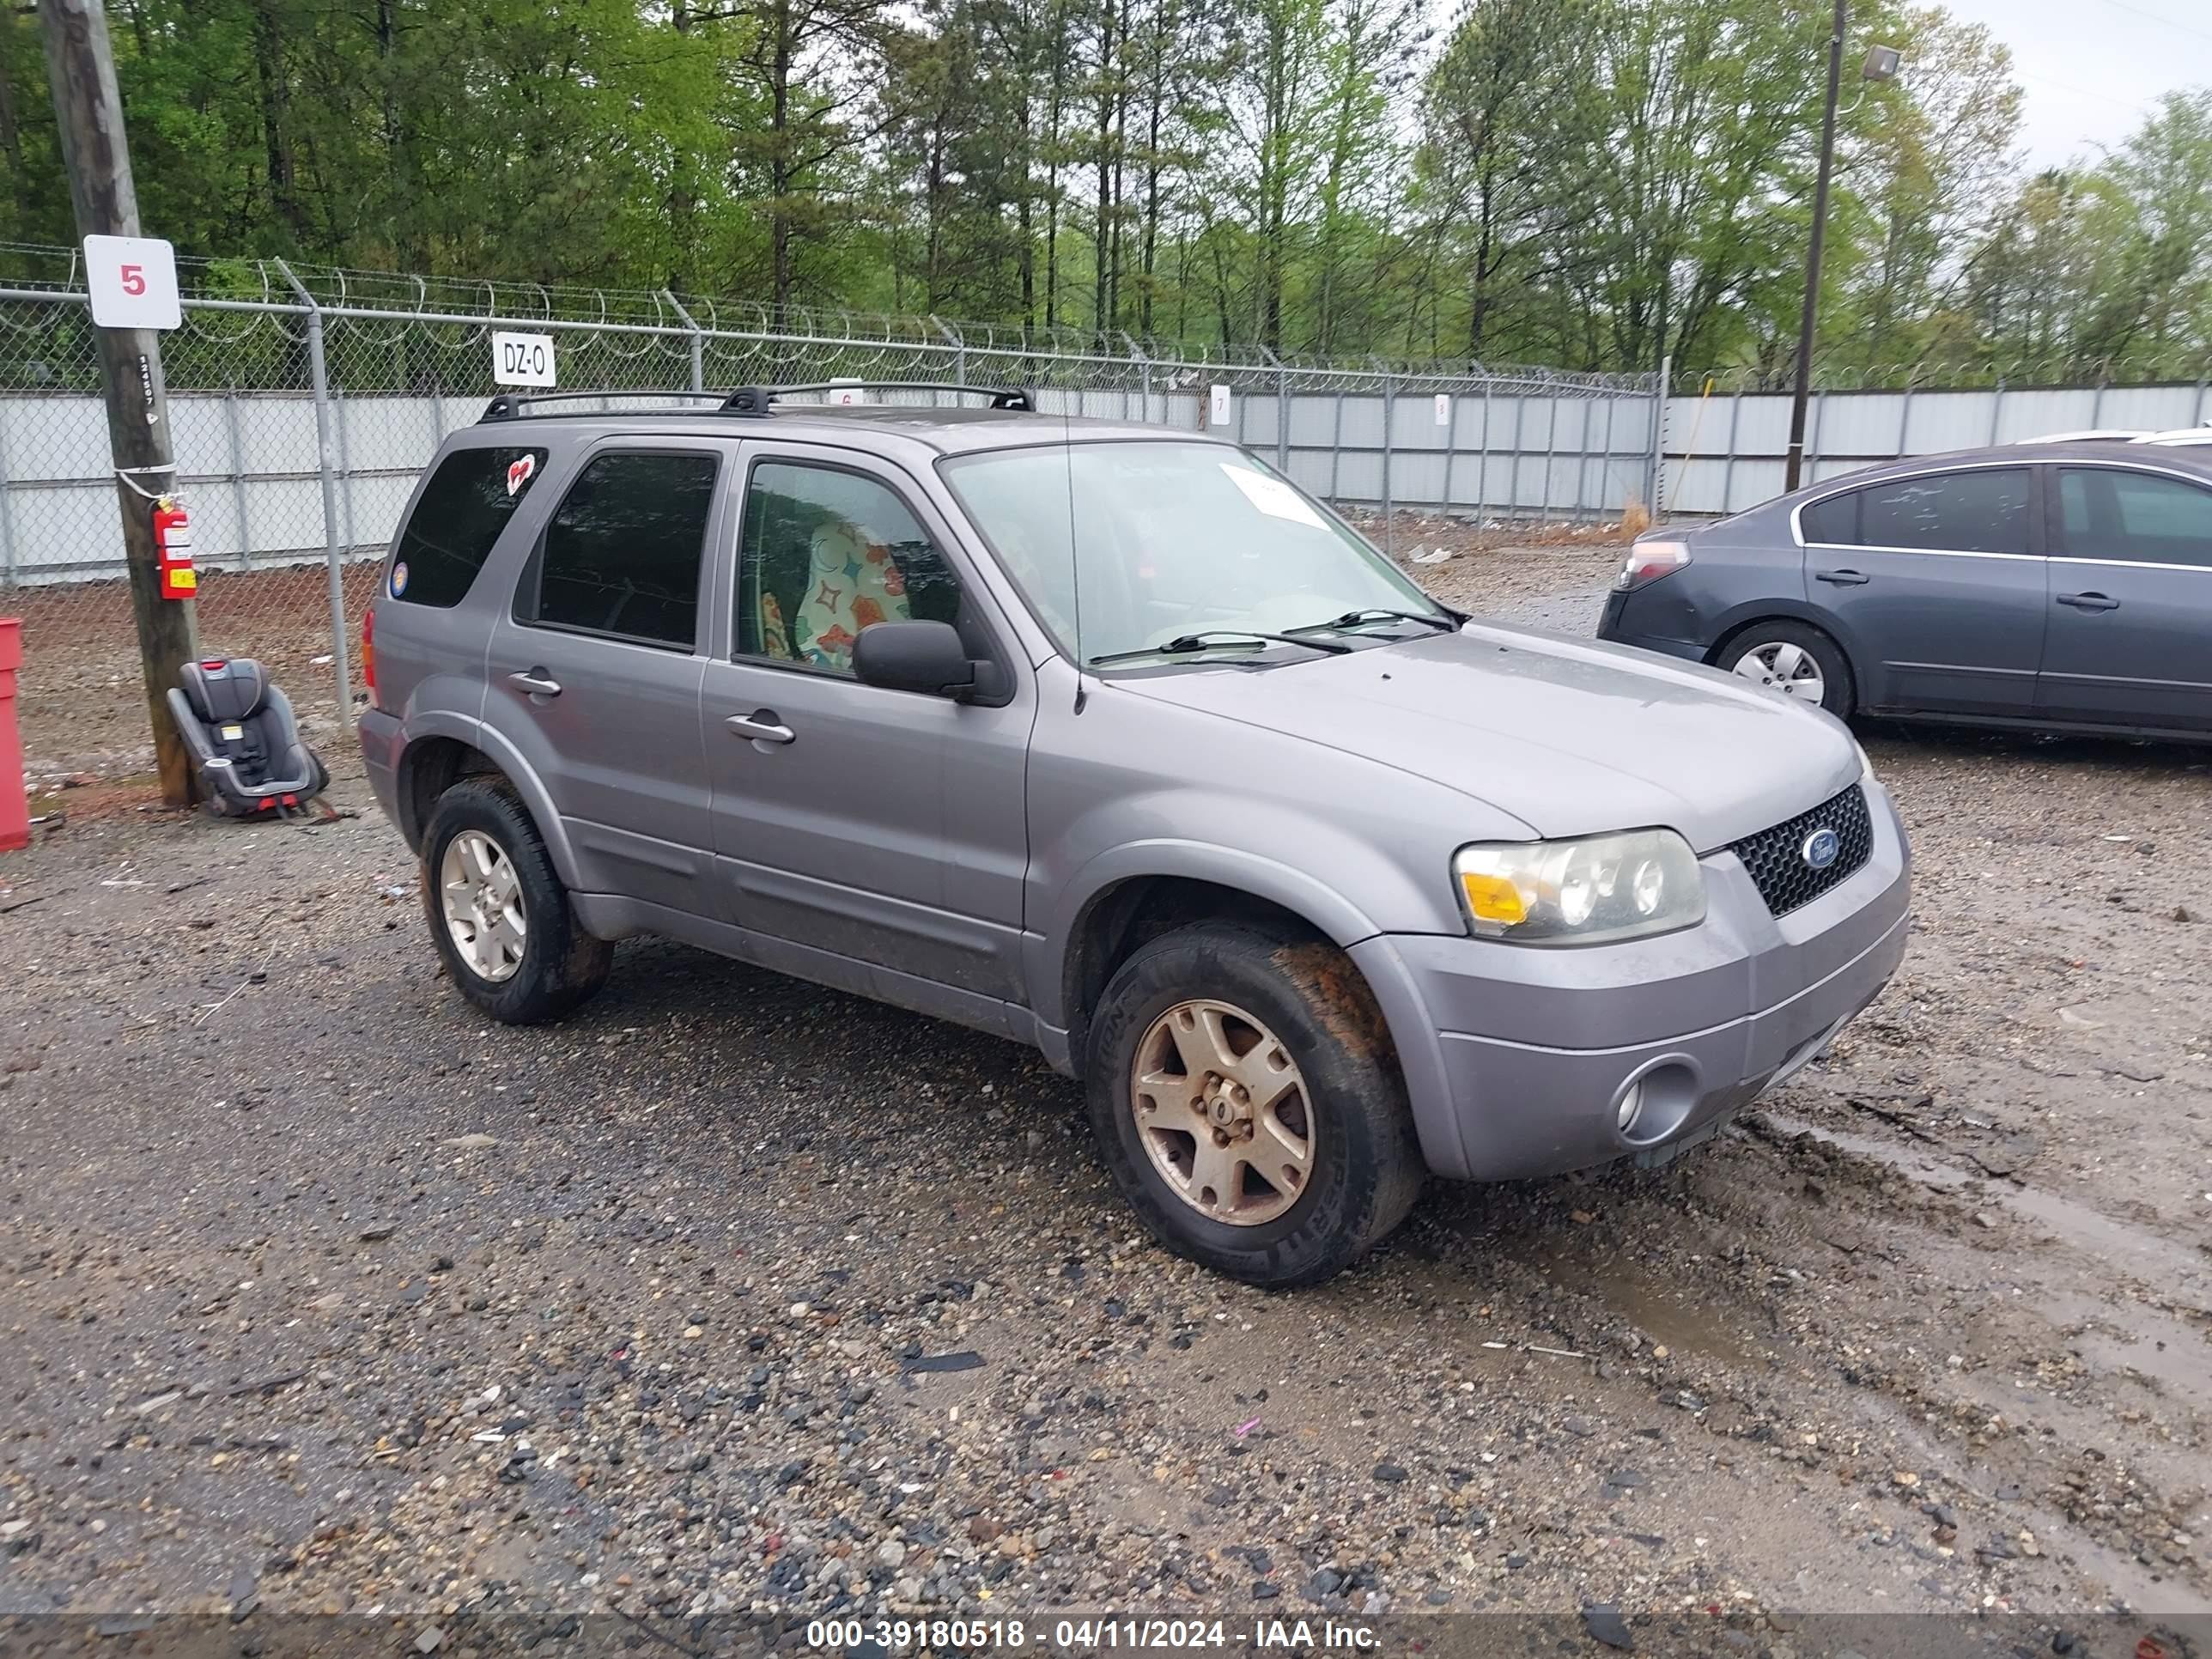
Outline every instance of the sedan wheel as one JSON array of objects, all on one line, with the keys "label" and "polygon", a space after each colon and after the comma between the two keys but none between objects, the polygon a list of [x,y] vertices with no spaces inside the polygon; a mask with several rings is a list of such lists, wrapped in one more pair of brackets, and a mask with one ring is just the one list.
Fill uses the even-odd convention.
[{"label": "sedan wheel", "polygon": [[1163,1182],[1186,1205],[1213,1220],[1237,1226],[1256,1226],[1277,1218],[1297,1201],[1310,1181],[1316,1146],[1313,1102],[1299,1068],[1280,1041],[1257,1018],[1226,1001],[1196,1000],[1178,1003],[1157,1018],[1137,1045],[1129,1085],[1129,1103],[1145,1151]]},{"label": "sedan wheel", "polygon": [[465,830],[451,838],[441,861],[440,885],[442,915],[458,954],[472,972],[488,982],[499,983],[512,978],[522,964],[526,947],[528,924],[520,878],[513,860],[497,842],[479,830]]},{"label": "sedan wheel", "polygon": [[1825,702],[1827,687],[1822,668],[1813,654],[1799,644],[1784,641],[1757,644],[1742,653],[1734,665],[1734,673],[1818,706]]}]

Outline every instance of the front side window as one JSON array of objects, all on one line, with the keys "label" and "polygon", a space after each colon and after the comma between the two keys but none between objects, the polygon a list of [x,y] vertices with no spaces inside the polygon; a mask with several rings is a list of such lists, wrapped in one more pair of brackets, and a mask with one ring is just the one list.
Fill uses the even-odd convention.
[{"label": "front side window", "polygon": [[464,447],[450,453],[435,468],[395,546],[387,585],[392,598],[409,603],[449,609],[464,598],[547,456],[544,447]]},{"label": "front side window", "polygon": [[1274,472],[1239,450],[1218,444],[1169,440],[1093,442],[982,453],[941,463],[941,471],[968,514],[1063,649],[1085,661],[1151,649],[1212,630],[1275,633],[1335,623],[1358,613],[1405,612],[1448,621],[1447,614],[1376,550]]},{"label": "front side window", "polygon": [[792,663],[849,678],[854,642],[862,629],[878,622],[915,620],[957,622],[960,597],[957,578],[927,532],[896,494],[876,478],[846,469],[793,462],[763,461],[754,466],[745,501],[737,599],[736,654]]},{"label": "front side window", "polygon": [[1887,481],[1857,490],[1857,523],[1853,544],[1916,550],[2023,554],[2027,553],[2030,475],[2025,467],[1931,474]]},{"label": "front side window", "polygon": [[599,454],[586,465],[556,508],[516,603],[517,621],[690,650],[695,642],[702,554],[712,506],[718,464],[714,457],[697,454],[616,452]]},{"label": "front side window", "polygon": [[2063,551],[2075,557],[2212,567],[2212,491],[2173,477],[2105,468],[2065,468],[2059,475]]}]

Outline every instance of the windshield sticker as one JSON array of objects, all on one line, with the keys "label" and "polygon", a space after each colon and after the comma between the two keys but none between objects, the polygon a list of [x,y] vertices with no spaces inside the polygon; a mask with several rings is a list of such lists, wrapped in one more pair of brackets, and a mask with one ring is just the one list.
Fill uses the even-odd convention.
[{"label": "windshield sticker", "polygon": [[409,574],[408,566],[404,561],[395,562],[391,572],[389,586],[392,596],[396,599],[403,597],[408,585]]},{"label": "windshield sticker", "polygon": [[511,497],[520,490],[532,476],[536,466],[535,454],[526,453],[509,465],[507,473],[507,493]]},{"label": "windshield sticker", "polygon": [[1323,531],[1328,526],[1309,503],[1285,483],[1265,474],[1222,463],[1221,470],[1257,509],[1269,515]]}]

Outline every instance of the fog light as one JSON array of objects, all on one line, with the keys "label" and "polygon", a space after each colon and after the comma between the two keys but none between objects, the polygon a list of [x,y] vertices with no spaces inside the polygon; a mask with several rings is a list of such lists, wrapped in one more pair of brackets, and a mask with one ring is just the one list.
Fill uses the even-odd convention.
[{"label": "fog light", "polygon": [[1640,1113],[1643,1103],[1643,1082],[1639,1079],[1631,1085],[1621,1097],[1617,1112],[1617,1127],[1624,1135],[1631,1130]]}]

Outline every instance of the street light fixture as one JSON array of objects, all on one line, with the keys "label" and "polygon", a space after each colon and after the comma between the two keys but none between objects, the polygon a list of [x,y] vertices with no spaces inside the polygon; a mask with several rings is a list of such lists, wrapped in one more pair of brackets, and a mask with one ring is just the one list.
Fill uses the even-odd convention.
[{"label": "street light fixture", "polygon": [[[1796,490],[1802,481],[1811,367],[1840,85],[1847,0],[1835,0],[1829,51],[1821,143],[1807,264],[1807,276],[1797,352],[1790,435],[1785,463],[1785,492]],[[1878,45],[1869,47],[1862,64],[1862,79],[1869,83],[1888,81],[1898,72],[1901,55],[1896,48]]]}]

